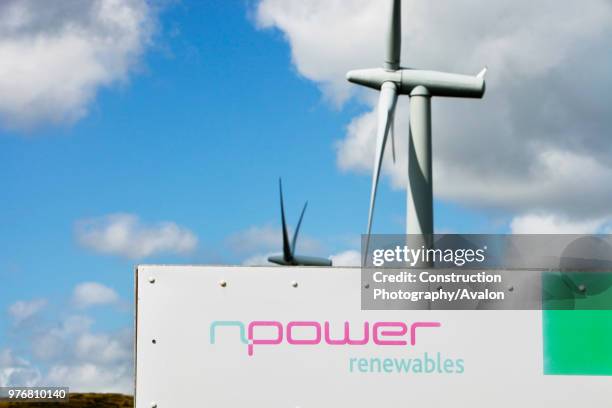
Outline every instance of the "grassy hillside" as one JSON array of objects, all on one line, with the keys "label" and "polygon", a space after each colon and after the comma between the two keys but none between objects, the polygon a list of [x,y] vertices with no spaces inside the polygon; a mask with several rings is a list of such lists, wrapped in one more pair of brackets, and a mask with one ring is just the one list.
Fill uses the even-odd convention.
[{"label": "grassy hillside", "polygon": [[133,397],[119,394],[74,393],[70,395],[68,404],[63,403],[45,402],[38,403],[10,402],[0,402],[0,408],[73,408],[133,408]]}]

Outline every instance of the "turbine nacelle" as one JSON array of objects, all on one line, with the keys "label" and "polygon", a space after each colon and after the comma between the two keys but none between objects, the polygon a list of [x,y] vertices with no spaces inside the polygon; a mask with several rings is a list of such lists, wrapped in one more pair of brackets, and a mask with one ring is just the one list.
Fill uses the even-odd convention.
[{"label": "turbine nacelle", "polygon": [[410,95],[416,87],[421,86],[425,87],[431,96],[474,98],[482,98],[485,92],[485,82],[484,77],[486,72],[486,68],[481,71],[477,76],[448,73],[436,71],[401,68],[394,71],[381,68],[373,68],[371,69],[353,70],[348,72],[346,76],[347,80],[353,83],[379,90],[385,82],[390,82],[395,84],[398,94]]},{"label": "turbine nacelle", "polygon": [[296,255],[292,256],[288,261],[283,255],[277,255],[268,257],[268,261],[279,265],[288,266],[322,266],[327,267],[332,266],[331,260],[324,258],[308,256]]}]

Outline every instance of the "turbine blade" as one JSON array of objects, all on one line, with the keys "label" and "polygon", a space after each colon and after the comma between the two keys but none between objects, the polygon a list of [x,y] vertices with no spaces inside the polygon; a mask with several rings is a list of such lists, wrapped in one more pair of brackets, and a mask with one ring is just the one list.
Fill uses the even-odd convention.
[{"label": "turbine blade", "polygon": [[484,78],[488,70],[488,67],[485,66],[477,75],[478,78]]},{"label": "turbine blade", "polygon": [[291,250],[293,255],[294,254],[295,256],[295,252],[296,242],[299,231],[302,221],[305,212],[308,204],[308,202],[305,202],[304,206],[301,213],[296,229],[293,236]]},{"label": "turbine blade", "polygon": [[372,180],[370,203],[368,219],[367,236],[365,251],[364,265],[367,259],[373,216],[374,207],[376,198],[377,186],[383,161],[385,147],[386,141],[397,100],[397,89],[394,83],[390,82],[384,82],[381,88],[378,106],[378,124],[377,129],[376,152]]},{"label": "turbine blade", "polygon": [[395,143],[395,137],[394,139],[395,131],[395,112],[393,112],[393,117],[391,118],[390,131],[391,140],[392,146],[392,152],[393,162],[395,165],[396,160]]},{"label": "turbine blade", "polygon": [[385,68],[389,70],[397,70],[400,65],[401,39],[401,0],[392,0],[391,8],[391,12],[387,37],[387,47],[385,59]]},{"label": "turbine blade", "polygon": [[282,185],[282,181],[279,177],[279,188],[280,196],[281,216],[282,225],[283,247],[283,257],[286,262],[288,262],[292,259],[293,255],[290,246],[288,236],[284,207]]}]

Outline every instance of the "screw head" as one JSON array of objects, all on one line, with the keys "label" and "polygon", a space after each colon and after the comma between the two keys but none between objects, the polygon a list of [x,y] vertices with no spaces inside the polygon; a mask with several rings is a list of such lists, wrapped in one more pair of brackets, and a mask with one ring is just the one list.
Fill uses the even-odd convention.
[{"label": "screw head", "polygon": [[581,292],[585,292],[586,290],[586,286],[584,284],[580,284],[578,287],[578,288]]},{"label": "screw head", "polygon": [[296,281],[292,281],[291,285],[293,286],[291,287],[297,288],[298,286],[298,282]]},{"label": "screw head", "polygon": [[219,280],[219,284],[221,287],[225,287],[227,286],[227,282],[225,280],[221,280],[220,282]]},{"label": "screw head", "polygon": [[365,289],[369,289],[370,288],[370,284],[368,283],[367,282],[364,286]]},{"label": "screw head", "polygon": [[149,277],[148,281],[152,284],[155,283],[156,280],[155,277]]},{"label": "screw head", "polygon": [[508,289],[508,291],[512,292],[514,289],[513,285],[512,287],[511,285]]}]

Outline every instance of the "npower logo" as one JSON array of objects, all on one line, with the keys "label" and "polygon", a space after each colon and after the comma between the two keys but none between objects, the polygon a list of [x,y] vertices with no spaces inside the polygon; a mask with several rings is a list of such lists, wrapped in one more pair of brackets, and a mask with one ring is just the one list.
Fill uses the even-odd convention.
[{"label": "npower logo", "polygon": [[240,341],[247,346],[247,352],[249,356],[253,356],[255,346],[277,346],[284,343],[295,346],[308,345],[345,346],[362,346],[372,343],[378,346],[415,346],[417,342],[418,332],[425,329],[437,328],[441,327],[441,322],[415,322],[410,324],[396,321],[387,321],[365,322],[361,325],[352,325],[346,320],[343,325],[334,325],[327,321],[322,323],[317,321],[291,321],[285,324],[279,321],[268,320],[270,321],[253,321],[246,323],[239,321],[213,321],[210,326],[210,344],[216,344],[218,331],[227,330],[237,331]]}]

